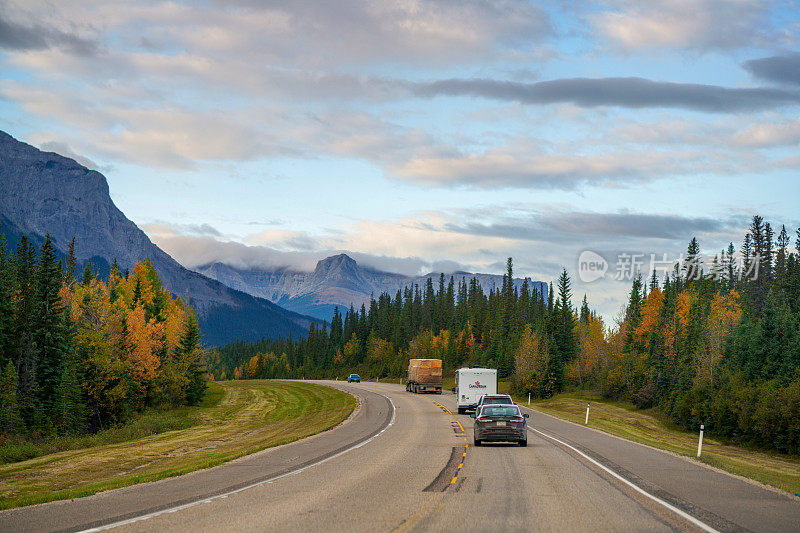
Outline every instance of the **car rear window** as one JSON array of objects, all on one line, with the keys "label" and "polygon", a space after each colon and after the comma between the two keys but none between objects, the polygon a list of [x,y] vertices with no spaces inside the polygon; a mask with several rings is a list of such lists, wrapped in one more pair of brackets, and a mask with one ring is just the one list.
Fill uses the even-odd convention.
[{"label": "car rear window", "polygon": [[481,411],[481,416],[519,416],[519,410],[516,406],[494,405],[486,405]]},{"label": "car rear window", "polygon": [[486,397],[483,401],[484,404],[513,404],[512,400],[507,397]]}]

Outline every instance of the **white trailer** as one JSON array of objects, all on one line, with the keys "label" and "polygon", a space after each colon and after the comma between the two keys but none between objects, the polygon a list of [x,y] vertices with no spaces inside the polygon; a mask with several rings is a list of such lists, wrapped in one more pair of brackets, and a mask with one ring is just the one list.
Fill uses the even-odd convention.
[{"label": "white trailer", "polygon": [[460,368],[455,374],[458,413],[461,414],[468,410],[475,409],[481,396],[485,394],[497,394],[497,370],[486,368]]}]

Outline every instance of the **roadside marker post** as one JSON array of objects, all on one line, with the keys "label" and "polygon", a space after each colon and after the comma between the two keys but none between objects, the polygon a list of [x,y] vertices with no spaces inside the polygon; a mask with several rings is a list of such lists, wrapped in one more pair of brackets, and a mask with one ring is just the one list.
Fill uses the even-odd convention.
[{"label": "roadside marker post", "polygon": [[586,415],[585,420],[585,425],[588,425],[589,411],[590,404],[588,401],[587,403]]},{"label": "roadside marker post", "polygon": [[529,391],[528,398],[528,406],[530,406],[531,394]]},{"label": "roadside marker post", "polygon": [[697,457],[700,458],[701,456],[702,447],[704,431],[704,424],[701,424],[700,428],[699,441],[698,446]]}]

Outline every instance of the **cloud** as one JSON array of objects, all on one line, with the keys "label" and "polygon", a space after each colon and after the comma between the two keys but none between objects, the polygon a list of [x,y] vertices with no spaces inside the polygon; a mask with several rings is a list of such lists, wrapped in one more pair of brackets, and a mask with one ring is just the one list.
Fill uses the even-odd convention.
[{"label": "cloud", "polygon": [[754,147],[765,148],[783,146],[796,146],[800,145],[800,119],[777,122],[773,121],[767,122],[762,122],[749,125],[743,130],[737,133],[732,137],[732,141],[737,145],[743,147]]},{"label": "cloud", "polygon": [[691,49],[705,51],[735,49],[769,41],[768,26],[765,22],[769,9],[768,3],[754,0],[613,0],[608,3],[610,9],[588,16],[589,20],[596,30],[612,47],[626,51],[663,48]]},{"label": "cloud", "polygon": [[92,160],[88,158],[75,153],[68,144],[58,141],[47,141],[39,145],[40,149],[44,151],[54,152],[74,160],[78,163],[92,170],[101,170],[100,166]]},{"label": "cloud", "polygon": [[167,237],[171,237],[191,235],[198,236],[223,237],[222,233],[211,225],[206,223],[198,224],[178,224],[160,221],[140,225],[141,229],[150,236]]},{"label": "cloud", "polygon": [[528,48],[552,34],[552,25],[545,11],[533,3],[515,0],[380,0],[366,2],[356,0],[285,2],[235,1],[189,3],[167,2],[135,2],[109,0],[98,4],[73,3],[69,5],[45,3],[37,9],[37,13],[60,10],[55,15],[68,23],[79,24],[86,20],[95,20],[119,43],[136,45],[149,55],[179,56],[186,51],[192,51],[212,65],[241,64],[257,69],[259,65],[288,65],[311,68],[397,61],[428,65],[472,64],[516,48]]},{"label": "cloud", "polygon": [[290,230],[267,230],[245,237],[245,243],[252,245],[269,246],[284,251],[310,251],[319,249],[321,244],[317,238],[313,237],[306,232]]},{"label": "cloud", "polygon": [[450,79],[418,84],[414,88],[416,94],[421,97],[450,96],[470,96],[535,105],[562,103],[570,103],[581,107],[616,106],[628,108],[680,108],[697,111],[719,113],[756,111],[800,104],[800,92],[771,88],[731,88],[709,85],[655,81],[636,77],[620,78],[583,78],[561,79],[532,83],[525,83],[487,79]]},{"label": "cloud", "polygon": [[[241,268],[311,270],[319,259],[338,253],[347,253],[366,266],[385,271],[419,274],[438,269],[445,271],[495,269],[492,265],[510,255],[526,255],[528,250],[537,252],[523,261],[540,271],[539,257],[543,248],[549,250],[544,259],[556,266],[572,260],[573,251],[589,242],[602,249],[620,249],[657,251],[677,244],[680,251],[692,236],[726,242],[730,234],[747,225],[747,220],[737,217],[721,220],[715,218],[626,211],[607,213],[558,209],[545,205],[537,206],[505,204],[437,212],[420,212],[410,219],[358,222],[344,232],[315,234],[283,230],[271,230],[246,237],[244,243],[224,241],[201,233],[191,226],[178,227],[161,223],[148,224],[141,226],[154,241],[184,265],[191,268],[219,261]],[[293,246],[296,239],[302,239],[303,246]]]},{"label": "cloud", "polygon": [[226,264],[240,269],[270,271],[284,270],[302,272],[311,272],[319,260],[342,253],[348,254],[363,267],[410,276],[414,276],[434,272],[451,272],[464,270],[468,268],[462,263],[450,260],[427,260],[420,257],[397,257],[354,251],[345,249],[325,248],[312,251],[282,251],[268,246],[258,245],[251,246],[237,242],[222,241],[209,237],[152,233],[146,230],[153,242],[181,263],[186,268],[195,269],[218,262]]},{"label": "cloud", "polygon": [[568,145],[561,153],[546,152],[533,140],[520,140],[508,145],[488,148],[482,152],[470,153],[461,152],[451,156],[414,156],[390,168],[390,175],[396,178],[433,186],[465,186],[488,189],[503,187],[573,190],[585,185],[598,186],[620,186],[644,182],[669,176],[704,174],[733,174],[741,172],[743,166],[748,160],[742,155],[736,156],[725,149],[715,150],[677,149],[666,151],[631,149],[612,150],[596,153],[596,146],[588,142],[568,152],[575,144]]},{"label": "cloud", "polygon": [[726,230],[732,222],[706,217],[689,217],[667,214],[653,214],[630,212],[606,213],[570,211],[547,209],[513,209],[510,216],[490,216],[490,221],[480,221],[492,212],[509,212],[507,207],[501,211],[469,212],[461,213],[461,223],[450,222],[444,226],[445,230],[485,237],[497,237],[553,243],[609,241],[618,243],[627,239],[670,240],[681,240],[693,235],[715,233]]},{"label": "cloud", "polygon": [[96,41],[84,38],[77,35],[61,31],[57,29],[40,25],[30,26],[19,23],[9,19],[2,13],[0,13],[0,48],[16,51],[41,50],[53,47],[62,48],[70,53],[82,56],[92,56],[97,52],[98,46]]},{"label": "cloud", "polygon": [[795,52],[787,55],[768,57],[746,61],[743,66],[754,76],[759,79],[766,81],[791,85],[800,86],[800,53]]}]

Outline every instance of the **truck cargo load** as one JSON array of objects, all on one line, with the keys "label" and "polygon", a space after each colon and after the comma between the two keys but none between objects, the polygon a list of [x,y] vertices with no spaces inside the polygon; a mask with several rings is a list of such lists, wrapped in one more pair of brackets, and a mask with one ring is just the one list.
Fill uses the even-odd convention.
[{"label": "truck cargo load", "polygon": [[464,368],[457,370],[455,375],[458,413],[461,414],[468,410],[474,410],[481,396],[488,394],[497,394],[497,370],[486,368]]},{"label": "truck cargo load", "polygon": [[406,390],[414,393],[431,392],[438,394],[442,394],[442,361],[439,359],[411,359],[409,362],[408,377],[406,385]]}]

